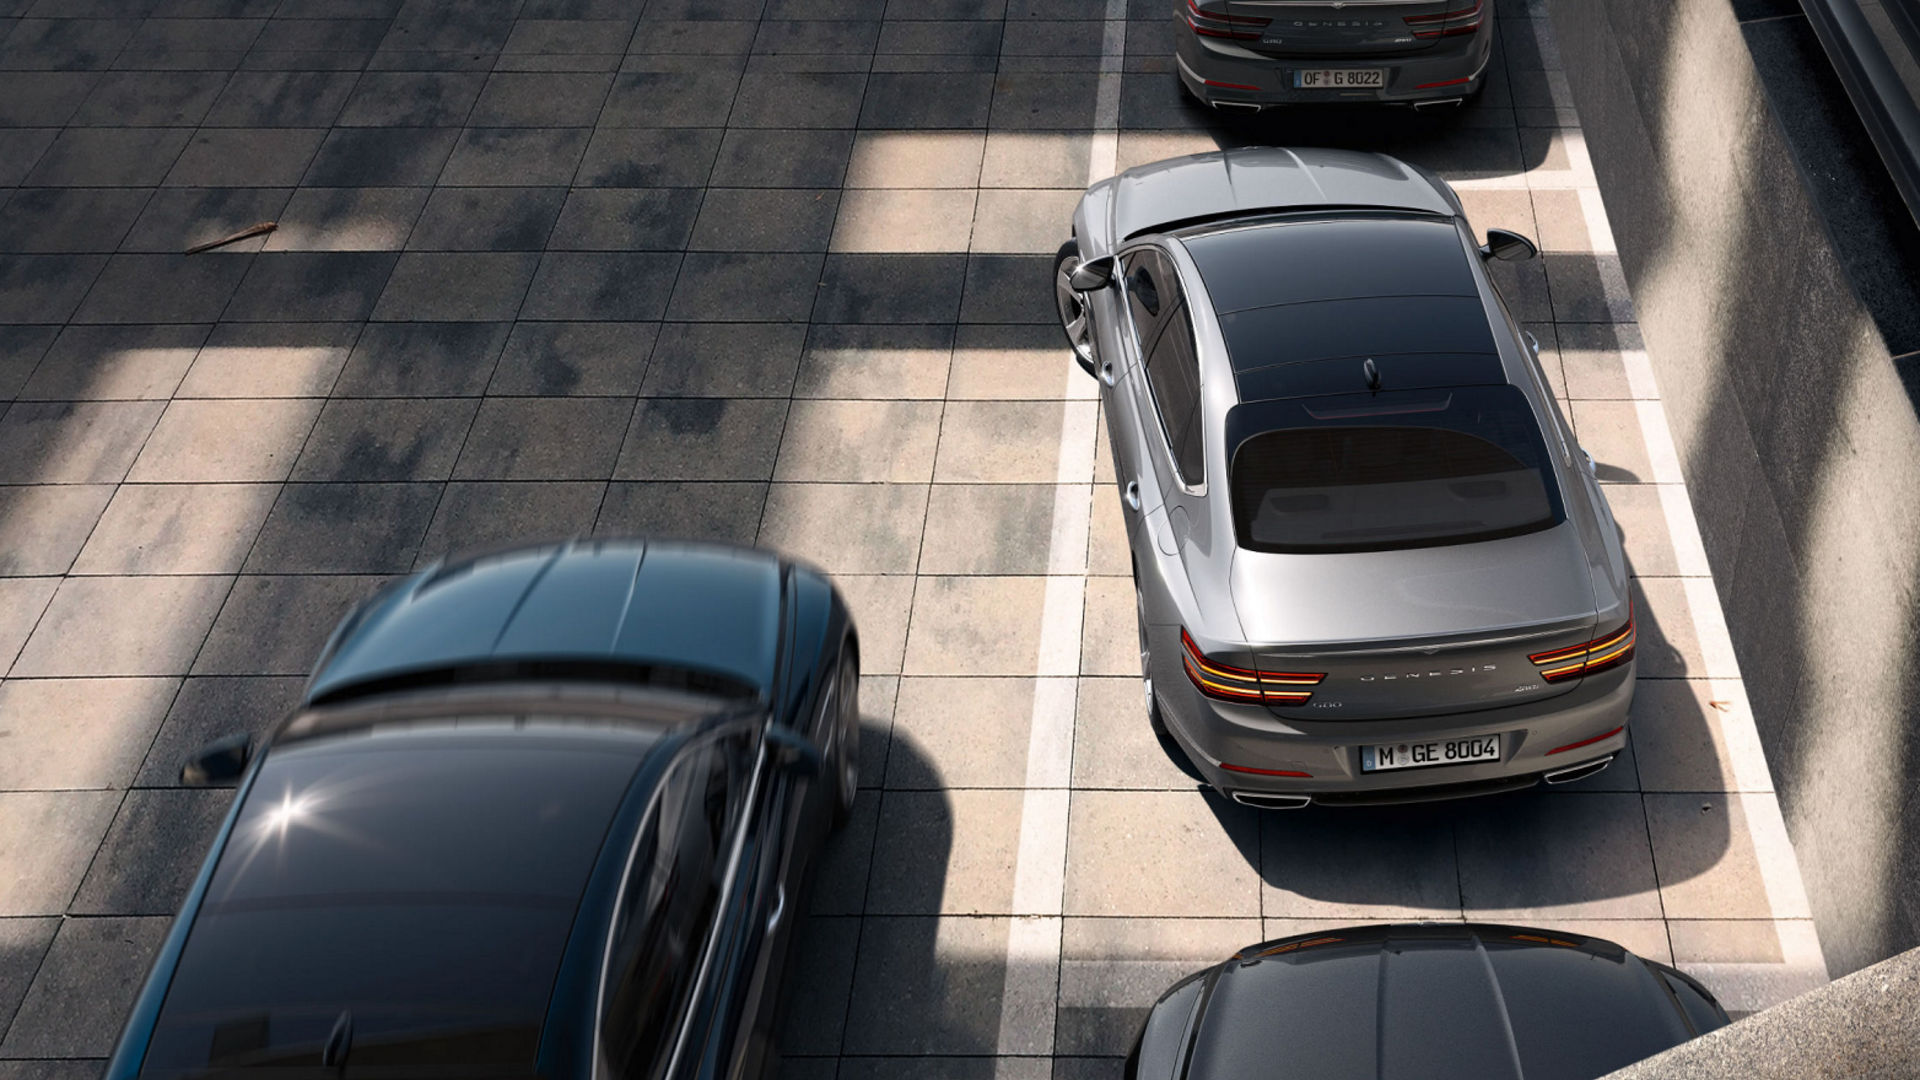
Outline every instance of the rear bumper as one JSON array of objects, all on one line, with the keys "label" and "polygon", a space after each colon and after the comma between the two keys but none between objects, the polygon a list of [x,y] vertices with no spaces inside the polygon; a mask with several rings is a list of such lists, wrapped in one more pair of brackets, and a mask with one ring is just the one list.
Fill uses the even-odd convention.
[{"label": "rear bumper", "polygon": [[[1197,36],[1177,17],[1176,60],[1181,81],[1196,98],[1216,108],[1260,108],[1279,105],[1357,103],[1414,104],[1463,98],[1479,90],[1485,79],[1493,41],[1493,19],[1485,20],[1478,32],[1411,54],[1379,57],[1345,56],[1276,58],[1255,53],[1229,42]],[[1303,69],[1347,69],[1352,68],[1386,68],[1385,86],[1377,89],[1293,90],[1293,72]]]},{"label": "rear bumper", "polygon": [[[1161,673],[1157,648],[1155,689],[1170,731],[1207,783],[1228,795],[1296,795],[1327,803],[1385,803],[1454,798],[1528,787],[1546,776],[1611,758],[1625,749],[1628,714],[1634,691],[1634,665],[1597,675],[1566,694],[1525,705],[1391,721],[1348,720],[1308,724],[1286,722],[1264,707],[1236,705],[1202,697],[1176,668]],[[1477,735],[1501,736],[1501,760],[1367,773],[1361,769],[1361,746],[1452,739]],[[1228,763],[1247,769],[1308,774],[1304,776],[1279,776],[1226,769]]]}]

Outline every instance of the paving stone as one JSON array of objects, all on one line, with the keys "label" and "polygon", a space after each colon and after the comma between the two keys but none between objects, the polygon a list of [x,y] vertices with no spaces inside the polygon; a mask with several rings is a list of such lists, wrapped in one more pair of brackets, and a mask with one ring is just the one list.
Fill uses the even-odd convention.
[{"label": "paving stone", "polygon": [[631,419],[614,475],[620,479],[670,480],[765,481],[772,475],[787,410],[785,400],[706,398],[640,399]]},{"label": "paving stone", "polygon": [[933,476],[941,483],[1053,483],[1058,475],[1061,433],[1065,425],[1090,427],[1094,405],[1090,402],[950,402],[943,416],[939,459]]},{"label": "paving stone", "polygon": [[[132,782],[141,758],[175,695],[177,680],[163,679],[19,679],[0,684],[0,722],[9,732],[10,755],[0,762],[0,791],[50,791],[125,787]],[[4,1001],[0,1001],[0,1018],[5,1015]]]},{"label": "paving stone", "polygon": [[390,188],[303,188],[294,192],[277,219],[277,228],[264,239],[264,251],[396,251],[403,247],[432,189],[421,187],[394,187]]},{"label": "paving stone", "polygon": [[[3,1036],[39,967],[61,921],[58,917],[16,918],[0,920],[0,1036]],[[10,1080],[30,1080],[28,1070],[36,1067],[38,1063],[8,1063],[21,1069],[15,1076],[0,1072]]]},{"label": "paving stone", "polygon": [[593,529],[597,535],[646,535],[689,538],[751,545],[757,536],[766,500],[766,484],[748,482],[615,482],[608,486]]},{"label": "paving stone", "polygon": [[1661,911],[1652,853],[1648,848],[1640,797],[1632,794],[1601,793],[1513,795],[1494,802],[1506,805],[1472,806],[1455,819],[1462,905],[1468,918],[1538,924],[1566,918],[1659,918]]},{"label": "paving stone", "polygon": [[659,331],[659,324],[614,322],[537,323],[516,323],[488,389],[489,394],[552,396],[630,396],[639,393]]},{"label": "paving stone", "polygon": [[807,916],[794,932],[794,948],[781,998],[789,1004],[778,1022],[783,1052],[835,1053],[839,1048],[848,1019],[848,1000],[855,970],[856,949],[864,931],[860,919]]},{"label": "paving stone", "polygon": [[0,72],[0,127],[58,126],[66,123],[102,76],[95,73],[67,72]]},{"label": "paving stone", "polygon": [[440,497],[440,485],[431,483],[291,483],[285,486],[255,541],[244,568],[247,573],[369,573],[402,572],[411,567]]},{"label": "paving stone", "polygon": [[1088,577],[1082,622],[1082,638],[1079,669],[1082,674],[1140,677],[1141,673],[1138,644],[1137,605],[1131,580],[1126,577]]},{"label": "paving stone", "polygon": [[68,128],[49,146],[24,181],[31,186],[117,187],[150,187],[158,184],[189,142],[190,132],[181,129],[161,128],[72,128]]},{"label": "paving stone", "polygon": [[1064,190],[1003,189],[982,191],[975,209],[969,249],[977,253],[1019,253],[1052,255],[1069,232],[1073,215],[1081,193],[1078,189]]},{"label": "paving stone", "polygon": [[[0,128],[0,186],[17,186],[37,163],[40,157],[59,134],[58,129],[42,128]],[[0,73],[0,85],[4,84],[5,76]]]},{"label": "paving stone", "polygon": [[35,578],[0,578],[0,673],[11,667],[51,601],[58,582],[54,577]]},{"label": "paving stone", "polygon": [[278,127],[321,128],[330,126],[339,115],[358,78],[354,72],[341,71],[241,71],[223,80],[224,87],[215,84],[218,95],[200,123],[210,127]]},{"label": "paving stone", "polygon": [[209,323],[218,320],[247,270],[253,256],[237,253],[211,252],[197,257],[174,254],[124,254],[112,256],[73,318],[78,323]]},{"label": "paving stone", "polygon": [[730,123],[729,115],[733,111],[740,78],[737,71],[713,68],[681,72],[629,71],[616,76],[597,121],[602,128],[645,127],[690,128],[718,128]]},{"label": "paving stone", "polygon": [[[1035,680],[1018,678],[952,678],[922,677],[901,679],[894,709],[893,739],[903,741],[915,751],[889,757],[885,778],[886,788],[929,790],[968,788],[1022,789],[1026,783],[1031,720],[1035,705]],[[1012,897],[1009,891],[997,898],[1002,904]],[[1010,890],[1011,878],[998,884]],[[893,815],[895,803],[889,803],[888,815]]]},{"label": "paving stone", "polygon": [[300,183],[327,135],[324,129],[264,128],[204,128],[194,134],[166,175],[166,185],[196,187],[291,187]]},{"label": "paving stone", "polygon": [[326,575],[242,576],[236,580],[193,666],[193,675],[307,675],[331,631],[350,610],[391,579],[385,576]]},{"label": "paving stone", "polygon": [[1334,815],[1261,815],[1261,869],[1264,879],[1262,909],[1265,915],[1295,918],[1376,919],[1449,919],[1459,917],[1461,901],[1451,821],[1427,812],[1398,807],[1358,808],[1354,813]]},{"label": "paving stone", "polygon": [[0,483],[115,483],[123,478],[159,418],[164,405],[159,402],[17,402],[0,419]]},{"label": "paving stone", "polygon": [[676,321],[805,321],[820,281],[821,256],[804,254],[691,253],[683,259],[667,317]]},{"label": "paving stone", "polygon": [[169,405],[127,476],[129,481],[158,483],[279,481],[286,478],[321,406],[317,401],[293,399],[255,399],[247,400],[176,400]]},{"label": "paving stone", "polygon": [[278,492],[272,484],[121,484],[71,569],[75,575],[227,574],[238,571]]},{"label": "paving stone", "polygon": [[459,482],[448,484],[415,565],[417,569],[443,557],[519,543],[552,540],[588,534],[604,497],[605,483],[595,482]]},{"label": "paving stone", "polygon": [[545,246],[550,250],[636,251],[641,250],[679,251],[685,249],[701,207],[702,193],[698,188],[592,188],[574,190],[566,195],[565,207]]},{"label": "paving stone", "polygon": [[91,400],[166,399],[175,391],[210,330],[206,325],[163,325],[159,326],[68,326],[18,393],[22,400]]},{"label": "paving stone", "polygon": [[863,88],[867,76],[850,73],[747,73],[740,78],[738,95],[727,122],[731,126],[747,128],[810,129],[855,127],[859,121]]},{"label": "paving stone", "polygon": [[1092,122],[1097,76],[1093,72],[1055,73],[1033,73],[1004,74],[995,80],[990,124],[994,129],[1087,130]]},{"label": "paving stone", "polygon": [[[270,677],[193,677],[182,681],[150,746],[140,744],[146,755],[134,782],[139,787],[179,786],[182,767],[201,748],[215,740],[241,734],[258,736],[290,713],[298,701],[306,681],[304,676]],[[236,786],[231,780],[222,786]]]},{"label": "paving stone", "polygon": [[63,921],[0,1047],[0,1054],[9,1057],[106,1057],[113,1049],[123,1021],[145,979],[172,920],[166,916],[142,918],[76,918]]},{"label": "paving stone", "polygon": [[797,130],[729,128],[721,142],[711,170],[713,181],[727,186],[781,188],[826,188],[839,186],[846,174],[855,134],[849,130]]},{"label": "paving stone", "polygon": [[[863,673],[884,675],[896,675],[901,667],[915,582],[911,575],[861,574],[849,571],[833,571],[835,583],[846,600],[861,634]],[[862,777],[869,778],[881,776],[884,758],[871,757],[870,744],[873,750],[885,750],[885,743],[879,739],[862,739]],[[764,521],[759,542],[762,546],[781,546],[773,543]],[[794,545],[786,544],[784,550],[798,550]],[[870,786],[876,781],[862,780]]]},{"label": "paving stone", "polygon": [[786,251],[826,251],[833,230],[839,194],[832,190],[795,189],[767,190],[744,188],[708,188],[701,206],[699,224],[695,229],[688,250],[773,252]]},{"label": "paving stone", "polygon": [[818,323],[952,323],[955,319],[967,260],[959,255],[832,254],[827,257],[811,317]]},{"label": "paving stone", "polygon": [[1084,397],[1093,394],[1097,385],[1070,362],[1060,346],[1057,327],[1029,325],[962,325],[957,329],[947,398],[995,400],[1026,399],[1057,400],[1065,396]]},{"label": "paving stone", "polygon": [[[262,221],[277,221],[292,192],[279,188],[162,188],[143,201],[144,210],[120,247],[131,252],[183,252],[190,247],[228,237]],[[267,243],[269,237],[255,237],[222,246],[221,250],[233,254],[258,251]]]},{"label": "paving stone", "polygon": [[624,51],[633,30],[633,18],[540,17],[530,16],[523,11],[503,49],[504,54],[582,54]]},{"label": "paving stone", "polygon": [[949,56],[959,54],[999,57],[1002,23],[984,19],[967,20],[919,18],[920,12],[909,12],[905,18],[892,18],[885,21],[875,51],[882,56],[894,54],[912,56]]},{"label": "paving stone", "polygon": [[977,574],[1045,574],[1050,563],[1049,545],[1055,507],[1055,491],[1052,485],[975,485],[937,484],[932,488],[920,561],[922,573],[950,575]]},{"label": "paving stone", "polygon": [[1034,282],[1044,280],[1051,271],[1051,256],[982,254],[970,257],[966,262],[964,296],[958,320],[964,323],[999,323],[1056,324],[1058,317],[1045,290],[1032,287]]},{"label": "paving stone", "polygon": [[792,392],[798,398],[938,399],[944,396],[953,339],[952,328],[941,326],[863,326],[812,325]]},{"label": "paving stone", "polygon": [[439,178],[442,183],[465,186],[546,186],[570,184],[588,144],[589,130],[582,128],[493,128],[469,127],[462,130]]},{"label": "paving stone", "polygon": [[712,128],[600,128],[593,131],[573,182],[581,187],[631,188],[697,187],[708,182],[721,141],[722,131]]},{"label": "paving stone", "polygon": [[[832,574],[910,574],[914,572],[928,489],[921,485],[776,484],[770,487],[758,542],[813,564]],[[906,610],[904,606],[896,611],[889,608],[889,618],[898,619]],[[1027,669],[1009,674],[1031,674]]]},{"label": "paving stone", "polygon": [[490,398],[482,404],[454,470],[455,479],[544,480],[605,480],[611,475],[634,403],[623,398]]},{"label": "paving stone", "polygon": [[1775,911],[1767,892],[1747,821],[1749,804],[1773,800],[1772,794],[1689,794],[1649,794],[1644,796],[1648,834],[1651,841],[1654,866],[1658,874],[1661,911],[1667,919],[1724,918],[1770,918],[1805,913]]},{"label": "paving stone", "polygon": [[1147,717],[1142,686],[1138,678],[1082,678],[1078,685],[1074,734],[1073,785],[1077,789],[1193,790],[1198,784],[1197,774],[1187,772],[1183,752],[1170,740],[1155,736]]},{"label": "paving stone", "polygon": [[1739,722],[1733,710],[1743,707],[1738,700],[1716,699],[1711,682],[1695,679],[1641,679],[1636,686],[1630,721],[1641,785],[1647,792],[1719,792],[1740,790],[1723,733],[1727,722]]},{"label": "paving stone", "polygon": [[878,401],[825,401],[796,400],[788,412],[774,478],[787,481],[916,483],[931,480],[935,447],[940,435],[941,405],[931,402]]},{"label": "paving stone", "polygon": [[221,576],[67,578],[61,585],[13,666],[12,677],[141,676],[184,674],[229,589],[230,579]]},{"label": "paving stone", "polygon": [[336,397],[409,396],[438,397],[481,394],[486,389],[509,335],[510,323],[447,322],[443,323],[370,323],[361,333],[333,391]]},{"label": "paving stone", "polygon": [[1010,911],[1020,837],[1024,792],[1017,790],[888,791],[883,794],[866,909],[874,915],[946,914],[1002,914]]},{"label": "paving stone", "polygon": [[234,794],[229,789],[149,789],[128,792],[70,908],[75,915],[171,915],[178,910],[199,871],[202,857],[218,831]]},{"label": "paving stone", "polygon": [[0,1076],[8,1080],[98,1080],[105,1068],[106,1059],[76,1059],[0,1060]]},{"label": "paving stone", "polygon": [[0,324],[64,322],[74,312],[107,262],[105,255],[20,255],[0,257]]},{"label": "paving stone", "polygon": [[327,134],[301,181],[307,185],[331,187],[356,187],[426,185],[432,183],[448,160],[458,133],[450,129],[395,128],[389,129],[363,129],[335,128]]},{"label": "paving stone", "polygon": [[367,319],[394,269],[398,256],[388,252],[272,252],[255,256],[244,280],[223,314],[224,319],[243,322],[296,321],[357,321]]},{"label": "paving stone", "polygon": [[1258,856],[1258,813],[1226,801],[1214,793],[1089,791],[1075,793],[1070,810],[1065,910],[1070,915],[1118,915],[1184,917],[1257,916],[1260,912],[1259,878],[1253,866]]},{"label": "paving stone", "polygon": [[1007,979],[1005,962],[1008,922],[1004,918],[920,917],[873,917],[862,920],[851,1000],[847,1010],[844,1052],[857,1055],[908,1054],[992,1054],[998,1046],[1002,996]]},{"label": "paving stone", "polygon": [[26,18],[15,23],[0,45],[0,68],[11,70],[98,70],[107,68],[140,26],[136,19]]},{"label": "paving stone", "polygon": [[966,249],[974,218],[975,194],[971,189],[862,189],[845,192],[834,226],[831,247],[836,252],[883,254],[910,252],[958,252]]},{"label": "paving stone", "polygon": [[146,203],[149,193],[138,189],[86,188],[31,188],[12,193],[0,215],[0,250],[25,253],[114,251]]},{"label": "paving stone", "polygon": [[466,120],[487,78],[477,73],[430,71],[371,71],[361,76],[336,121],[343,127],[380,126],[407,127],[460,127]]},{"label": "paving stone", "polygon": [[1047,580],[1037,577],[923,576],[917,587],[903,673],[910,675],[994,675],[1071,674],[1074,658],[1041,656],[1041,619]]},{"label": "paving stone", "polygon": [[567,194],[564,188],[462,188],[441,186],[434,190],[405,244],[410,251],[538,251],[545,248]]},{"label": "paving stone", "polygon": [[611,73],[575,72],[496,72],[488,78],[468,121],[472,125],[490,127],[588,127],[593,125],[606,98],[614,77]]},{"label": "paving stone", "polygon": [[[0,487],[0,577],[64,574],[87,539],[113,491],[111,485],[36,485]],[[12,652],[0,649],[10,660]]]},{"label": "paving stone", "polygon": [[987,136],[976,132],[954,131],[928,131],[898,132],[866,130],[858,133],[844,183],[847,188],[973,188],[979,183],[983,152]]},{"label": "paving stone", "polygon": [[911,73],[877,73],[869,77],[865,98],[858,121],[862,129],[915,129],[930,130],[986,128],[994,93],[995,78],[990,74]]},{"label": "paving stone", "polygon": [[681,260],[678,254],[662,252],[552,252],[543,256],[520,315],[528,319],[651,321],[660,319],[666,312],[669,293]]},{"label": "paving stone", "polygon": [[42,325],[38,326],[8,326],[4,335],[0,335],[0,401],[10,401],[19,391],[62,330],[59,326]]},{"label": "paving stone", "polygon": [[80,126],[129,127],[193,127],[203,122],[229,77],[222,71],[117,71],[104,74],[69,122]]},{"label": "paving stone", "polygon": [[407,252],[400,257],[374,310],[373,318],[383,321],[469,321],[513,318],[529,298],[529,287],[541,258],[533,252],[440,253],[436,252]]},{"label": "paving stone", "polygon": [[1218,961],[1262,936],[1257,919],[1100,919],[1072,918],[1063,921],[1059,1006],[1055,1024],[1055,1050],[1075,1054],[1123,1054],[1130,1049],[1150,1008],[1172,983]]},{"label": "paving stone", "polygon": [[358,324],[328,323],[224,323],[216,326],[201,349],[175,395],[182,398],[323,397],[334,384],[361,331]]},{"label": "paving stone", "polygon": [[[786,397],[794,392],[795,375],[807,329],[803,324],[727,323],[668,323],[663,328],[642,391],[650,397]],[[777,438],[777,431],[768,431],[768,438]]]},{"label": "paving stone", "polygon": [[1086,180],[1086,164],[1090,150],[1090,136],[1082,133],[1004,131],[987,132],[979,182],[981,188],[1047,188],[1070,187]]}]

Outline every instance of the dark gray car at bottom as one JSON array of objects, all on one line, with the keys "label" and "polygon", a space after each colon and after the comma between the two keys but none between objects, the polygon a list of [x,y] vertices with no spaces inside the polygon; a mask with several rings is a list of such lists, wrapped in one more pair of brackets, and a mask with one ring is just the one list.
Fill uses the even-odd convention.
[{"label": "dark gray car at bottom", "polygon": [[1533,255],[1530,241],[1496,229],[1481,247],[1445,182],[1388,156],[1340,151],[1253,148],[1185,157],[1134,168],[1088,189],[1056,266],[1056,299],[1079,363],[1098,379],[1132,559],[1148,713],[1212,786],[1247,804],[1277,807],[1440,798],[1578,779],[1600,769],[1622,749],[1634,683],[1634,626],[1624,550],[1603,493],[1544,379],[1532,341],[1508,312],[1486,268],[1489,260]]},{"label": "dark gray car at bottom", "polygon": [[1494,925],[1430,923],[1317,931],[1246,948],[1227,961],[1181,980],[1154,1004],[1125,1069],[1126,1080],[1592,1080],[1728,1023],[1728,1016],[1709,992],[1685,974],[1604,940],[1556,931]]}]

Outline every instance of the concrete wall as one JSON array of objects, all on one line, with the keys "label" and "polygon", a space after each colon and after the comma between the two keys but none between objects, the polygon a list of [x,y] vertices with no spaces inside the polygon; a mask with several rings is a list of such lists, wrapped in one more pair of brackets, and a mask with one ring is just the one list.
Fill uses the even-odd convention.
[{"label": "concrete wall", "polygon": [[1729,0],[1545,0],[1669,417],[1830,968],[1838,976],[1920,943],[1920,658],[1920,424],[1875,327],[1848,287],[1762,90]]}]

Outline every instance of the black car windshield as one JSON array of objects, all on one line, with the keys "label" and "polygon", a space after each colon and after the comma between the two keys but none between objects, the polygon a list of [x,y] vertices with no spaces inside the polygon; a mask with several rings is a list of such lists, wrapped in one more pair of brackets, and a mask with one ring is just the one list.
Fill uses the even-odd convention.
[{"label": "black car windshield", "polygon": [[1524,395],[1515,386],[1505,385],[1321,397],[1240,405],[1228,417],[1233,514],[1241,547],[1263,552],[1316,553],[1380,551],[1492,540],[1550,528],[1563,520],[1560,498],[1538,423]]},{"label": "black car windshield", "polygon": [[270,1070],[277,1078],[320,1069],[324,1049],[346,1031],[346,1076],[530,1075],[548,1002],[581,892],[648,739],[634,736],[632,751],[618,741],[503,729],[493,734],[462,728],[332,737],[276,749],[264,762],[216,868],[161,1007],[141,1075],[179,1077]]}]

